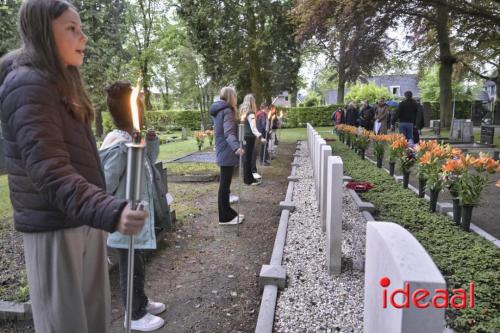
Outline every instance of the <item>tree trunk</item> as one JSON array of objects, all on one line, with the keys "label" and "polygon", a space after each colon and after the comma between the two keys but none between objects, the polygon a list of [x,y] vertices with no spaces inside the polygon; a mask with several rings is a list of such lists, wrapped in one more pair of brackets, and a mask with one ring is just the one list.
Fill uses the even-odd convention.
[{"label": "tree trunk", "polygon": [[294,90],[290,93],[290,101],[291,107],[296,107],[297,105],[297,92],[298,91]]},{"label": "tree trunk", "polygon": [[339,79],[337,91],[337,100],[336,104],[344,104],[345,86],[345,79],[339,74]]},{"label": "tree trunk", "polygon": [[452,54],[449,38],[449,30],[448,26],[449,16],[449,9],[445,6],[437,6],[436,28],[439,47],[440,57],[439,82],[440,88],[440,95],[439,99],[440,103],[440,114],[441,128],[447,128],[451,125],[452,109],[452,79],[453,65],[456,61],[456,59]]},{"label": "tree trunk", "polygon": [[102,113],[100,108],[96,106],[95,111],[95,124],[96,136],[99,138],[101,138],[103,134],[103,126]]},{"label": "tree trunk", "polygon": [[142,71],[142,79],[144,94],[144,102],[146,111],[148,111],[152,110],[151,97],[150,98],[149,82],[150,78],[149,77],[148,67],[148,63],[146,60],[143,64],[141,71]]},{"label": "tree trunk", "polygon": [[168,88],[169,90],[168,81],[167,75],[164,75],[164,80],[165,92],[166,93],[162,94],[163,103],[163,107],[164,109],[168,109],[169,107],[169,95]]}]

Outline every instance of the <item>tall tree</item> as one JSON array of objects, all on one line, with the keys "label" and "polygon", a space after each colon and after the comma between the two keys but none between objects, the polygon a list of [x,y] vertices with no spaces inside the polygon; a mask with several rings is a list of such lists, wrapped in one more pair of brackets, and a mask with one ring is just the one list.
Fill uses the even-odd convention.
[{"label": "tall tree", "polygon": [[0,0],[0,58],[5,54],[11,50],[15,49],[18,45],[18,38],[16,28],[17,14],[22,0]]},{"label": "tall tree", "polygon": [[105,97],[104,90],[109,81],[120,78],[120,70],[124,61],[126,61],[127,56],[122,47],[126,33],[126,27],[124,23],[126,8],[126,2],[122,0],[80,0],[73,2],[78,9],[82,22],[83,28],[89,39],[85,52],[85,62],[81,69],[83,77],[96,112],[95,132],[98,137],[103,136],[102,116],[102,112],[106,110]]},{"label": "tall tree", "polygon": [[[233,1],[229,0],[179,0],[180,6],[178,13],[187,26],[189,38],[194,48],[203,58],[203,66],[206,72],[217,85],[234,84],[241,93],[253,92],[258,102],[270,99],[270,95],[280,88],[294,91],[298,72],[298,55],[294,58],[281,49],[285,42],[290,46],[294,44],[294,38],[291,32],[291,24],[286,17],[290,2],[263,0],[254,1],[248,0]],[[288,70],[285,83],[280,81],[280,87],[271,79],[285,68]],[[291,47],[292,52],[298,49]]]},{"label": "tall tree", "polygon": [[344,93],[346,84],[354,81],[362,74],[368,75],[375,66],[385,59],[387,49],[390,42],[385,32],[392,22],[391,18],[380,19],[376,5],[367,5],[363,2],[359,2],[336,0],[301,0],[296,2],[293,12],[293,17],[299,23],[298,36],[299,40],[316,48],[327,54],[330,63],[336,67],[336,74],[330,78],[338,81],[338,103],[344,103]]}]

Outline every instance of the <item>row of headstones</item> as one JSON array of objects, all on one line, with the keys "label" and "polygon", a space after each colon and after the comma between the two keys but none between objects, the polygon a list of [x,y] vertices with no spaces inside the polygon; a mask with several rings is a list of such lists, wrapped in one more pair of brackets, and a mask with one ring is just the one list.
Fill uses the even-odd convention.
[{"label": "row of headstones", "polygon": [[[364,297],[364,332],[371,333],[388,332],[402,332],[406,333],[427,332],[443,333],[444,327],[444,308],[431,305],[421,309],[417,304],[431,304],[437,290],[446,290],[446,284],[440,272],[426,251],[412,234],[398,224],[387,222],[367,222]],[[316,196],[321,218],[322,228],[327,237],[327,263],[329,275],[337,275],[341,273],[342,239],[343,162],[339,156],[333,156],[331,147],[311,125],[307,123],[307,141],[313,171]],[[415,290],[426,290],[427,294],[417,293],[418,301],[414,303]]]}]

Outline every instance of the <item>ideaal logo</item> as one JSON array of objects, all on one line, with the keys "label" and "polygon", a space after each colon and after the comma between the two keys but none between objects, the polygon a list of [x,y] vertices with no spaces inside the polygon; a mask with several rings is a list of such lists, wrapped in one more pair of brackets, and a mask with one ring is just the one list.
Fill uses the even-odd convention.
[{"label": "ideaal logo", "polygon": [[[427,299],[431,294],[428,290],[421,288],[411,291],[409,282],[405,282],[404,287],[396,289],[390,292],[386,289],[390,284],[391,282],[388,277],[382,277],[379,284],[383,287],[382,292],[382,308],[388,308],[388,299],[391,306],[395,308],[409,308],[411,302],[415,308],[426,308],[432,305],[434,308],[446,308],[451,307],[455,309],[474,308],[475,304],[474,293],[474,282],[470,282],[469,287],[469,292],[463,288],[457,289],[453,289],[451,295],[450,294],[447,289],[435,289],[430,300]],[[402,295],[403,303],[397,303],[395,299],[397,295]]]}]

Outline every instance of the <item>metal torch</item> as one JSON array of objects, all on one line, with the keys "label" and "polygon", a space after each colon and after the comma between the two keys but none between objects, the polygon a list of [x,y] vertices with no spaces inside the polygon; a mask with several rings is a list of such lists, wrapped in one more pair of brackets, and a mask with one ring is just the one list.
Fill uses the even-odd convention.
[{"label": "metal torch", "polygon": [[[238,215],[237,220],[237,236],[239,237],[240,214],[240,207],[242,191],[243,173],[243,156],[241,153],[239,156],[239,194],[238,192],[239,197],[237,211]],[[240,146],[240,150],[244,149],[243,148],[244,138],[245,125],[244,124],[244,119],[243,116],[239,125],[238,134],[238,138]]]},{"label": "metal torch", "polygon": [[[132,116],[134,124],[134,130],[132,135],[133,141],[127,144],[126,194],[126,197],[132,210],[140,210],[143,191],[144,159],[145,143],[141,136],[139,122],[138,108],[137,105],[139,88],[137,86],[133,91],[131,96]],[[129,238],[128,248],[127,287],[126,310],[126,332],[129,333],[131,329],[132,305],[133,298],[134,262],[134,237],[132,234]]]}]

